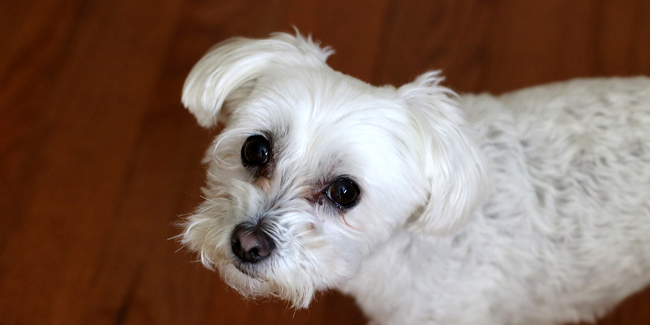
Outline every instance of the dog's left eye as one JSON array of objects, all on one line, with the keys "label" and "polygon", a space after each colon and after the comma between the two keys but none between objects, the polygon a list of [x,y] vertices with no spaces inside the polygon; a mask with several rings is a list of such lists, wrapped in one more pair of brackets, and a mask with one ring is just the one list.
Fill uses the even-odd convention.
[{"label": "dog's left eye", "polygon": [[350,179],[346,178],[340,178],[328,186],[325,192],[329,199],[339,207],[342,208],[349,208],[353,206],[357,203],[359,196],[360,192],[359,188],[355,182]]},{"label": "dog's left eye", "polygon": [[259,135],[255,135],[247,138],[241,150],[241,154],[242,162],[245,166],[258,166],[263,165],[268,163],[270,159],[270,144],[268,140],[264,137]]}]

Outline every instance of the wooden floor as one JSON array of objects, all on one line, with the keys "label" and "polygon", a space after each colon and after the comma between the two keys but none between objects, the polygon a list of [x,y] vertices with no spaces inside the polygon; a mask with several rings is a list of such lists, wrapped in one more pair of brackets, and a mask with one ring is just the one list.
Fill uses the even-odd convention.
[{"label": "wooden floor", "polygon": [[[171,238],[179,232],[172,224],[196,205],[203,180],[202,153],[216,132],[202,130],[180,104],[180,90],[188,70],[212,44],[234,35],[262,37],[274,31],[290,31],[292,24],[338,50],[329,62],[337,69],[377,84],[407,82],[426,69],[445,69],[447,85],[460,92],[490,91],[498,93],[528,85],[584,76],[650,75],[650,0],[587,1],[429,0],[267,0],[212,1],[208,0],[0,0],[0,324],[361,324],[365,321],[351,299],[335,293],[323,294],[309,311],[293,311],[281,302],[243,302],[212,273],[204,269]],[[650,324],[650,289],[627,301],[599,324]]]}]

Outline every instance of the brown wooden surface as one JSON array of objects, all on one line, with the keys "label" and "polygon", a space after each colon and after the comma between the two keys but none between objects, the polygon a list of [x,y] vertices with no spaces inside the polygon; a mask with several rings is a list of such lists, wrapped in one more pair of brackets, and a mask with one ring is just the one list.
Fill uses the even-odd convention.
[{"label": "brown wooden surface", "polygon": [[[199,203],[199,189],[203,182],[202,153],[215,132],[200,129],[179,103],[182,83],[189,69],[212,44],[234,35],[262,37],[273,31],[290,31],[292,24],[338,50],[330,61],[333,67],[376,84],[407,82],[428,68],[445,69],[448,85],[460,92],[501,92],[524,86],[576,77],[650,74],[650,0],[589,1],[425,0],[272,0],[220,1],[198,0],[4,0],[0,2],[0,324],[361,324],[365,321],[351,299],[335,293],[323,294],[309,311],[292,311],[282,302],[245,302],[223,285],[216,275],[204,269],[170,237],[179,233],[172,223]],[[599,324],[650,324],[650,289],[628,300]]]}]

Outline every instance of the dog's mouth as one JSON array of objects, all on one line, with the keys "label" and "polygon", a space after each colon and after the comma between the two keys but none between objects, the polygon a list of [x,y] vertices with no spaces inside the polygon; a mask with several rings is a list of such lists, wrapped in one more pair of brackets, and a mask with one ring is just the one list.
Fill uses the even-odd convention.
[{"label": "dog's mouth", "polygon": [[260,280],[261,280],[261,278],[258,273],[251,264],[236,260],[231,263],[235,266],[235,268],[243,274],[253,279]]}]

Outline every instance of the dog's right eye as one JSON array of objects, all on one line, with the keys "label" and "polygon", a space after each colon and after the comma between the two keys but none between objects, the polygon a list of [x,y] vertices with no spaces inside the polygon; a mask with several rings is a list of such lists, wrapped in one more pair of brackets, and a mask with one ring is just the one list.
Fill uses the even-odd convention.
[{"label": "dog's right eye", "polygon": [[331,184],[329,186],[325,191],[325,193],[331,201],[335,203],[335,205],[341,209],[346,209],[350,208],[355,205],[358,201],[359,196],[360,192],[359,188],[355,182],[348,178],[342,177],[337,180]]},{"label": "dog's right eye", "polygon": [[268,140],[264,137],[260,135],[255,135],[247,138],[241,150],[241,154],[242,162],[245,166],[259,166],[264,165],[268,163],[270,159],[270,144]]}]

